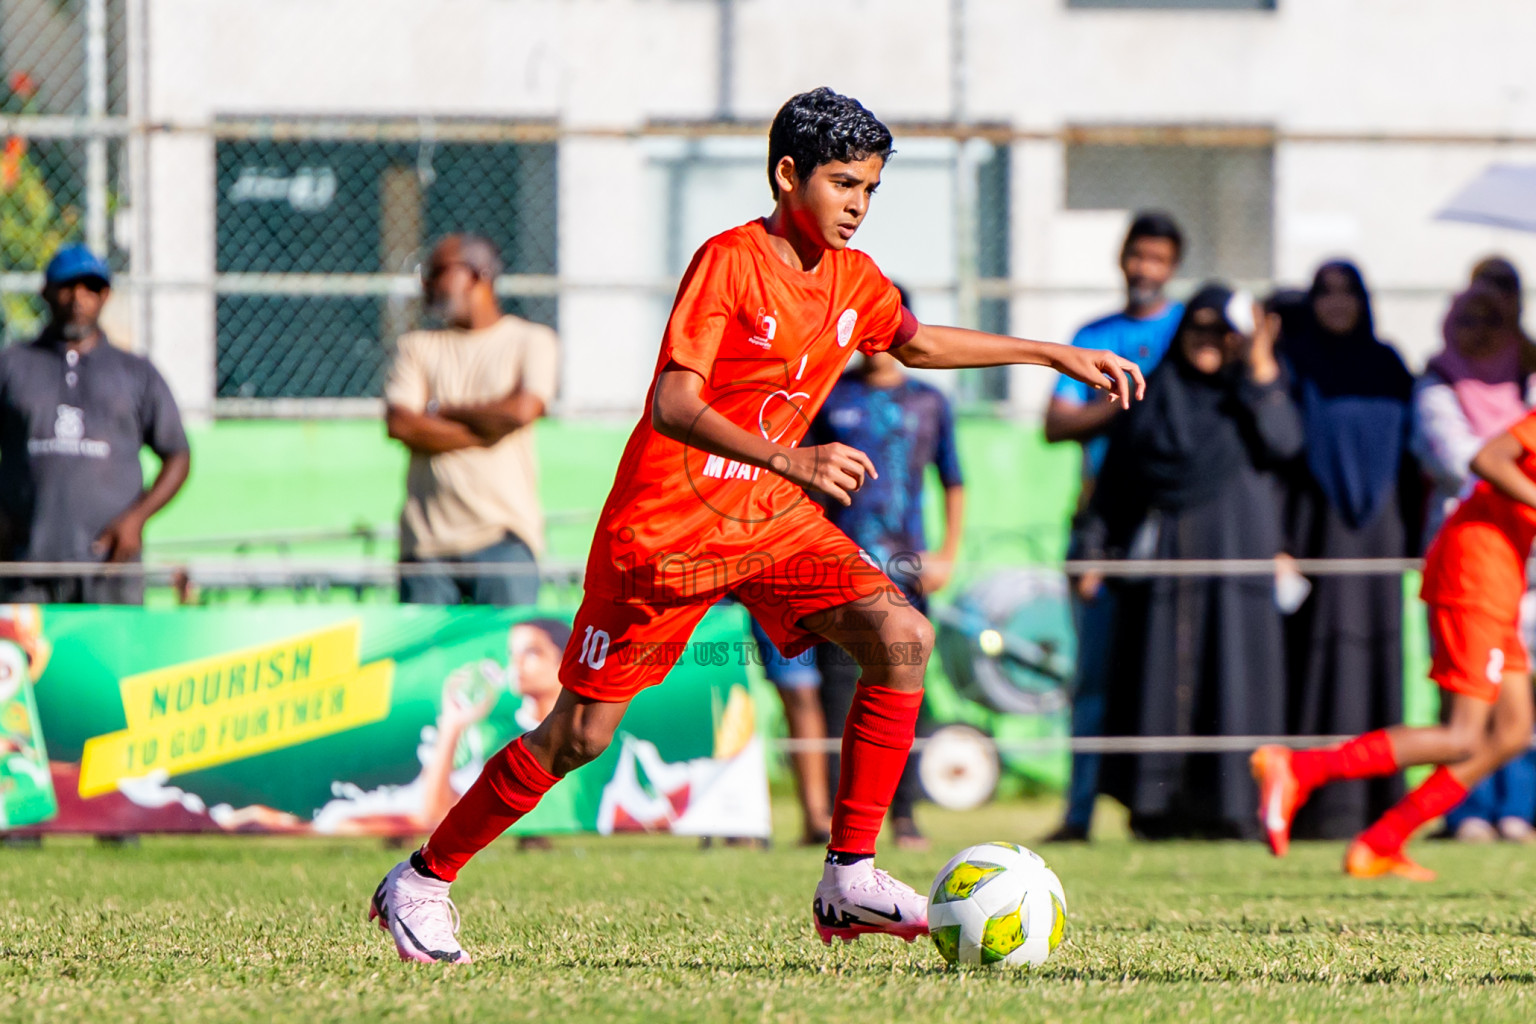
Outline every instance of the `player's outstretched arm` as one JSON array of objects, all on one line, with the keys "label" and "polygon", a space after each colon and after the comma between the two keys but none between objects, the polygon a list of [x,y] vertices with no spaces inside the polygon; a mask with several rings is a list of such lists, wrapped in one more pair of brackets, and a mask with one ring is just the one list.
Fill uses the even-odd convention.
[{"label": "player's outstretched arm", "polygon": [[1526,452],[1525,445],[1512,433],[1506,432],[1490,440],[1472,460],[1471,470],[1508,498],[1536,508],[1536,483],[1522,470],[1520,463]]},{"label": "player's outstretched arm", "polygon": [[1132,361],[1107,351],[1085,349],[1067,345],[1021,339],[960,328],[922,324],[908,341],[891,351],[906,366],[917,368],[965,368],[1023,364],[1047,366],[1106,392],[1123,407],[1144,396],[1145,382],[1139,367]]},{"label": "player's outstretched arm", "polygon": [[736,425],[701,399],[703,378],[693,371],[673,363],[658,376],[652,404],[652,426],[662,435],[705,452],[772,471],[798,484],[828,495],[845,506],[851,504],[851,494],[862,486],[866,477],[877,477],[873,464],[863,452],[839,443],[802,448],[786,447]]}]

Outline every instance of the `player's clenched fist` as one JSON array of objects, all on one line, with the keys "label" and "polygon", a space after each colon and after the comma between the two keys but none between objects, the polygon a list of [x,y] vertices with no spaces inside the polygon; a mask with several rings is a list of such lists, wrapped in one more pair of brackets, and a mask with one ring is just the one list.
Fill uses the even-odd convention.
[{"label": "player's clenched fist", "polygon": [[861,488],[867,476],[876,479],[878,474],[868,456],[863,452],[844,444],[834,442],[826,445],[789,449],[771,459],[770,468],[793,482],[830,496],[846,507],[851,504],[852,494]]},{"label": "player's clenched fist", "polygon": [[1097,389],[1110,392],[1110,400],[1119,402],[1123,409],[1133,400],[1144,398],[1145,382],[1142,372],[1135,362],[1109,351],[1078,348],[1070,346],[1055,346],[1051,355],[1051,366],[1059,372],[1084,382]]}]

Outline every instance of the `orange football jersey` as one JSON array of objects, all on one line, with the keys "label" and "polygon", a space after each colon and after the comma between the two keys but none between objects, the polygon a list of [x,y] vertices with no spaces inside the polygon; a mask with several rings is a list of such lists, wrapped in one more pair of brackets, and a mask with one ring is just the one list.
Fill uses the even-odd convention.
[{"label": "orange football jersey", "polygon": [[[1478,607],[1507,622],[1518,621],[1520,601],[1526,590],[1526,565],[1536,533],[1536,509],[1507,497],[1482,480],[1442,527],[1427,555],[1421,597],[1431,605]],[[1536,480],[1536,413],[1532,413],[1509,429],[1525,448],[1519,464],[1524,474]]]},{"label": "orange football jersey", "polygon": [[903,320],[899,293],[868,256],[858,250],[827,251],[813,271],[791,269],[772,250],[764,222],[758,220],[722,233],[702,245],[683,278],[660,349],[642,417],[629,438],[599,522],[587,568],[587,590],[667,602],[730,586],[763,570],[763,561],[789,554],[774,550],[776,537],[792,537],[805,516],[822,517],[821,510],[802,489],[774,473],[716,456],[662,436],[652,428],[650,409],[658,377],[673,362],[703,376],[702,400],[735,424],[784,446],[797,446],[855,350],[870,352],[889,349]]}]

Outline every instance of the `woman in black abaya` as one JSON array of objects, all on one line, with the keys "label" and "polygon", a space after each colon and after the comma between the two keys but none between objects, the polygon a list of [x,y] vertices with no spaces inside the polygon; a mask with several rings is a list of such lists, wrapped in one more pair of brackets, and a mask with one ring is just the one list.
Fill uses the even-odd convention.
[{"label": "woman in black abaya", "polygon": [[[1331,262],[1319,268],[1306,302],[1285,323],[1278,349],[1303,419],[1307,448],[1293,475],[1287,515],[1290,553],[1299,558],[1401,558],[1417,553],[1423,504],[1421,475],[1409,449],[1413,379],[1395,349],[1376,338],[1369,297],[1359,270],[1348,262]],[[1402,722],[1402,643],[1403,583],[1400,575],[1316,576],[1309,597],[1286,622],[1290,733],[1300,735],[1355,735]],[[1291,834],[1298,838],[1346,838],[1357,834],[1402,796],[1400,776],[1345,783],[1317,792],[1298,816]]]},{"label": "woman in black abaya", "polygon": [[[1086,520],[1088,557],[1181,559],[1272,558],[1281,551],[1283,489],[1277,470],[1302,450],[1301,424],[1273,349],[1278,320],[1257,310],[1251,298],[1220,285],[1207,285],[1190,301],[1168,355],[1148,380],[1146,399],[1118,419]],[[1272,577],[1215,576],[1109,580],[1120,592],[1121,621],[1113,646],[1105,735],[1173,736],[1274,734],[1284,727],[1282,633]],[[1105,758],[1101,789],[1130,808],[1132,829],[1143,837],[1203,836],[1239,838],[1257,835],[1256,800],[1245,753],[1117,755]]]}]

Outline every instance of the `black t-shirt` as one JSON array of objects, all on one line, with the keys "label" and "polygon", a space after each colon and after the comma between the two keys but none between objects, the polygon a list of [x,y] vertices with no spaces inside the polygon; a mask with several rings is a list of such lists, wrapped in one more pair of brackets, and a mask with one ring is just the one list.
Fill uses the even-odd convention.
[{"label": "black t-shirt", "polygon": [[0,555],[15,561],[97,561],[90,547],[102,530],[140,497],[144,487],[139,449],[146,445],[162,458],[189,450],[180,415],[166,382],[149,361],[100,341],[90,353],[76,354],[50,339],[0,349],[0,539]]}]

